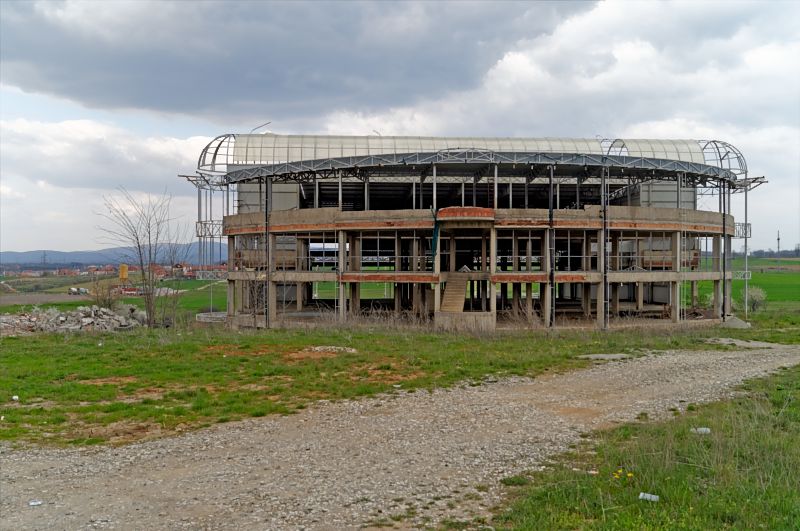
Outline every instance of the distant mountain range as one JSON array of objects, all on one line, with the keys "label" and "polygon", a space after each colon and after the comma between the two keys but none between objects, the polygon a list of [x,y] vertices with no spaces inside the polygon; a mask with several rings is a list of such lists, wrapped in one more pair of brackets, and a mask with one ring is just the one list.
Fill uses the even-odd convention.
[{"label": "distant mountain range", "polygon": [[[51,269],[56,266],[99,265],[126,263],[131,263],[131,257],[134,256],[131,248],[118,247],[91,251],[65,251],[43,250],[16,252],[18,251],[0,251],[0,266],[23,265],[34,267]],[[184,261],[194,264],[200,263],[200,246],[198,242],[182,245],[178,254]],[[227,259],[227,244],[215,243],[213,250],[213,262],[218,263]]]}]

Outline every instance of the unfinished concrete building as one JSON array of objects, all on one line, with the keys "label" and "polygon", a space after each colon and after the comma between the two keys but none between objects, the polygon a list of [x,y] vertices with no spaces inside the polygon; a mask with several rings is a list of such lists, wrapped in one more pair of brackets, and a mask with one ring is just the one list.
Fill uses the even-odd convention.
[{"label": "unfinished concrete building", "polygon": [[[210,252],[226,239],[227,257],[227,320],[233,327],[272,327],[317,319],[392,318],[429,321],[439,329],[493,330],[497,327],[547,327],[593,323],[604,328],[623,319],[661,320],[724,319],[731,309],[731,237],[748,235],[748,225],[735,223],[730,213],[730,194],[749,190],[765,180],[748,177],[745,159],[737,149],[722,141],[613,139],[327,136],[256,134],[218,136],[201,153],[195,175],[186,176],[198,189],[198,236]],[[707,304],[697,299],[703,282],[711,296]]]}]

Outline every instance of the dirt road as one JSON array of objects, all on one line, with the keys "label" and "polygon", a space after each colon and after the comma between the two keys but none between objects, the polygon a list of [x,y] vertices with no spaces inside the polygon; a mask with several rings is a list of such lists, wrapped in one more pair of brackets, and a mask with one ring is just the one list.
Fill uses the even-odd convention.
[{"label": "dirt road", "polygon": [[[758,345],[755,349],[740,348],[735,351],[667,352],[634,359],[613,361],[568,374],[531,379],[507,379],[434,392],[401,393],[371,399],[337,403],[321,403],[297,415],[228,423],[177,437],[116,448],[50,449],[33,448],[16,450],[0,445],[0,527],[7,529],[80,529],[84,528],[151,529],[176,528],[253,529],[346,529],[383,521],[413,528],[449,517],[461,518],[484,514],[500,499],[499,479],[540,465],[547,457],[564,450],[585,431],[632,419],[644,411],[652,418],[667,415],[670,408],[728,397],[739,382],[800,362],[800,348]],[[29,506],[31,500],[41,500],[42,505]]]}]

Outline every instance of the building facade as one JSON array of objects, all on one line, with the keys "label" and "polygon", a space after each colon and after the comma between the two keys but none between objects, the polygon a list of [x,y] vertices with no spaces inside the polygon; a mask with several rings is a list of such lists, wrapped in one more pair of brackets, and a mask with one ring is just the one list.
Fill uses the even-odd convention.
[{"label": "building facade", "polygon": [[198,234],[203,242],[227,240],[227,320],[233,327],[272,327],[323,319],[397,318],[430,322],[437,328],[451,330],[492,330],[498,327],[548,327],[591,322],[603,328],[625,319],[660,320],[723,319],[731,309],[730,243],[738,228],[730,212],[730,194],[750,189],[764,180],[748,178],[745,158],[734,147],[720,141],[330,136],[250,135],[219,136],[201,152],[196,175],[188,177],[198,188]]}]

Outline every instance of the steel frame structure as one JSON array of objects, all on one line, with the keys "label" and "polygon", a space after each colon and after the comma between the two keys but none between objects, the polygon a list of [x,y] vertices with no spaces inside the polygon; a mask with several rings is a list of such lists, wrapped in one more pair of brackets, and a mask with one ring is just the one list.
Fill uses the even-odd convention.
[{"label": "steel frame structure", "polygon": [[[497,201],[498,181],[509,185],[524,184],[527,204],[527,185],[545,185],[549,190],[550,245],[554,245],[553,226],[553,186],[574,182],[576,186],[600,186],[603,226],[602,233],[608,235],[606,208],[611,201],[622,198],[631,188],[644,183],[659,181],[675,182],[679,198],[682,187],[692,187],[701,195],[719,195],[723,221],[730,210],[730,194],[749,191],[766,182],[765,177],[749,177],[746,160],[739,150],[724,141],[698,141],[705,163],[629,154],[628,141],[621,139],[601,139],[603,153],[572,153],[513,151],[467,148],[452,148],[440,150],[329,157],[259,164],[236,164],[235,145],[237,134],[226,134],[213,139],[200,154],[195,175],[182,175],[198,190],[198,212],[197,235],[203,248],[209,246],[213,251],[201,254],[206,262],[212,256],[215,243],[225,237],[221,220],[215,217],[210,206],[215,194],[222,194],[222,212],[227,216],[233,212],[231,197],[235,196],[237,186],[246,183],[257,183],[264,188],[265,198],[271,197],[272,183],[318,183],[322,181],[339,181],[339,203],[341,209],[343,183],[410,183],[414,186],[432,181],[434,210],[437,184],[494,183],[494,208],[499,208]],[[730,245],[724,237],[722,256],[723,279],[727,276],[726,268]],[[263,217],[265,239],[270,233],[270,199]],[[745,206],[745,229],[737,228],[737,235],[744,234],[746,250],[749,234],[749,222]],[[609,301],[605,298],[603,327],[608,327]],[[548,286],[555,291],[554,266],[551,265]],[[607,269],[603,269],[604,293],[609,294]],[[546,320],[551,325],[555,322],[554,304]],[[722,282],[723,300],[729,296],[727,282]],[[606,241],[602,246],[606,254],[612,245]],[[604,255],[603,265],[607,268],[610,258]],[[549,250],[550,259],[555,257],[555,248]],[[266,326],[271,322],[265,307]],[[264,292],[264,300],[269,300],[269,292]],[[266,249],[265,259],[272,262]],[[723,225],[722,234],[729,230]]]}]

